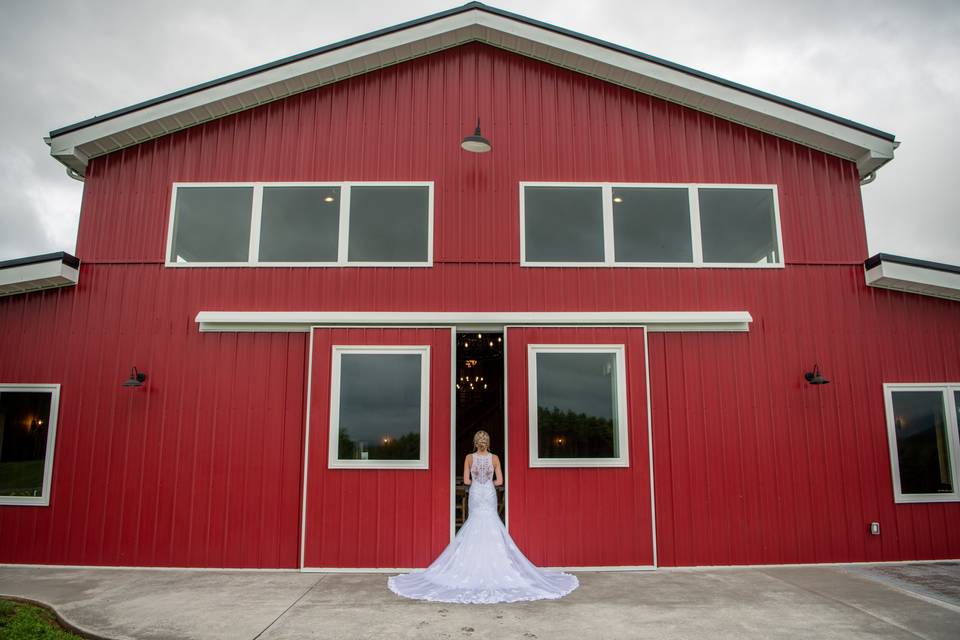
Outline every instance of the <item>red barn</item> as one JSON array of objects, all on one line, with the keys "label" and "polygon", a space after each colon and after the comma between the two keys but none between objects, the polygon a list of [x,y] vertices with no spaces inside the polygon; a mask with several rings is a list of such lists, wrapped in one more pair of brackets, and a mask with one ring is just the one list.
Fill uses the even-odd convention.
[{"label": "red barn", "polygon": [[464,514],[460,473],[475,430],[486,429],[506,465],[501,510],[513,538],[533,562],[548,567],[597,568],[884,561],[959,558],[960,268],[885,255],[868,258],[860,189],[898,146],[891,134],[628,49],[476,3],[248,70],[50,132],[51,154],[85,183],[76,252],[0,262],[0,302],[0,562],[68,565],[387,570],[424,567],[448,544]]}]

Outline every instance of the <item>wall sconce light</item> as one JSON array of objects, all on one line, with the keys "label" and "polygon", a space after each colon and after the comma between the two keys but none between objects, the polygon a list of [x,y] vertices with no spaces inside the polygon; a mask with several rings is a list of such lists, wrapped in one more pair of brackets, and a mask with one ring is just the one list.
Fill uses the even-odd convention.
[{"label": "wall sconce light", "polygon": [[145,373],[139,372],[135,366],[132,367],[129,379],[122,383],[122,387],[141,387],[147,377]]},{"label": "wall sconce light", "polygon": [[803,375],[809,384],[816,385],[826,384],[830,382],[829,380],[822,376],[822,375],[817,364],[816,363],[812,372],[807,372]]},{"label": "wall sconce light", "polygon": [[478,117],[474,135],[465,137],[461,142],[461,146],[464,150],[476,153],[482,153],[489,152],[492,148],[492,146],[488,139],[487,139],[481,135],[480,120]]}]

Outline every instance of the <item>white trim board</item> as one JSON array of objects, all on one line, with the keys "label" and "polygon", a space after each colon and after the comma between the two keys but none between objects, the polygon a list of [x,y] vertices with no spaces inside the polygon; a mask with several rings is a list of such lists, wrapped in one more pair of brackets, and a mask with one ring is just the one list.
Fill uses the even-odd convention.
[{"label": "white trim board", "polygon": [[79,270],[65,263],[60,258],[47,261],[4,268],[0,269],[0,297],[33,291],[76,285],[79,279]]},{"label": "white trim board", "polygon": [[648,311],[622,312],[320,312],[255,312],[233,311],[200,311],[195,318],[201,332],[309,332],[312,326],[354,325],[359,326],[389,326],[406,325],[447,327],[464,325],[493,327],[498,326],[545,326],[594,324],[614,326],[643,325],[651,332],[707,331],[714,332],[747,332],[753,319],[749,311],[657,312]]},{"label": "white trim board", "polygon": [[838,118],[717,79],[710,78],[585,38],[490,8],[473,6],[456,12],[397,27],[318,51],[312,55],[240,74],[235,77],[165,97],[112,115],[56,131],[47,139],[52,157],[82,174],[90,159],[189,127],[305,91],[470,42],[480,42],[664,99],[811,147],[856,163],[862,178],[892,159],[899,143]]},{"label": "white trim board", "polygon": [[868,286],[924,295],[960,301],[960,274],[951,272],[888,261],[882,261],[871,269],[865,269],[865,281]]}]

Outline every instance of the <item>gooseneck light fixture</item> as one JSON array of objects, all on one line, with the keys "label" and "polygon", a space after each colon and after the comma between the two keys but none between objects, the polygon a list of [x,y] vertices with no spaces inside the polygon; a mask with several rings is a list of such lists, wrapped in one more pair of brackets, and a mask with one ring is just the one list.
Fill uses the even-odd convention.
[{"label": "gooseneck light fixture", "polygon": [[143,386],[144,382],[146,378],[146,374],[138,371],[136,367],[132,367],[129,379],[122,383],[122,387],[130,387],[134,388]]},{"label": "gooseneck light fixture", "polygon": [[490,141],[481,135],[480,120],[478,116],[474,135],[467,136],[461,141],[461,146],[464,150],[476,153],[482,153],[489,152],[492,148]]},{"label": "gooseneck light fixture", "polygon": [[830,381],[824,377],[821,373],[817,364],[816,363],[812,372],[807,372],[803,375],[810,385],[820,385],[829,383]]}]

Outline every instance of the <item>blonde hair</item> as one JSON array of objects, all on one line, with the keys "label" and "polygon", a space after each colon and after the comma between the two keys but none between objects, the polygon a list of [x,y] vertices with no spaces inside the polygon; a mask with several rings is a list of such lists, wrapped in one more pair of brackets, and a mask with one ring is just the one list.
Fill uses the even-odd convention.
[{"label": "blonde hair", "polygon": [[490,437],[488,433],[484,431],[480,430],[475,433],[473,440],[474,449],[476,450],[479,448],[479,444],[483,444],[485,449],[489,450],[490,444]]}]

